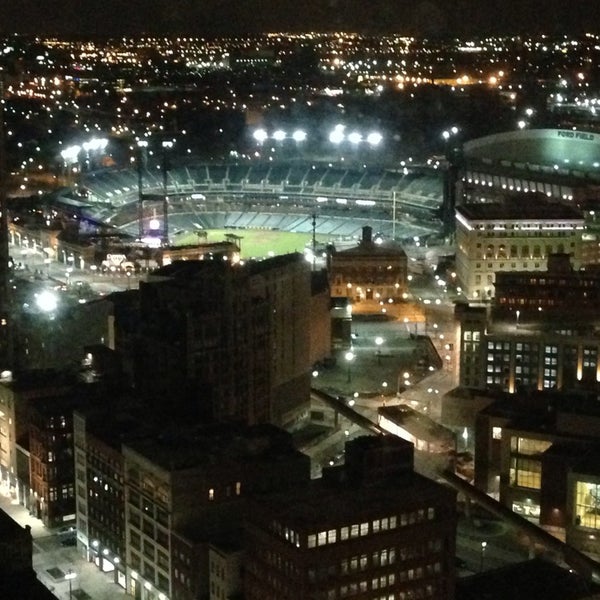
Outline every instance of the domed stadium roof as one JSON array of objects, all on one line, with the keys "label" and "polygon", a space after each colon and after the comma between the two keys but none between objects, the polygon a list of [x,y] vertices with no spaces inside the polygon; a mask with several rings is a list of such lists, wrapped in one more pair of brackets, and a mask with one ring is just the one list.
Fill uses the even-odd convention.
[{"label": "domed stadium roof", "polygon": [[488,136],[470,141],[464,144],[464,156],[467,163],[476,162],[536,170],[556,170],[578,172],[582,175],[600,174],[600,134],[576,130],[560,129],[538,129],[507,132]]}]

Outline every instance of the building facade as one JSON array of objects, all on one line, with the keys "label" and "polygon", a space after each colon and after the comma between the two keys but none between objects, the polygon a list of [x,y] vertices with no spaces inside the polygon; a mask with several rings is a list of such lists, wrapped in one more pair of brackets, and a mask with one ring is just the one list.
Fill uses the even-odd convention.
[{"label": "building facade", "polygon": [[400,301],[407,290],[407,281],[408,271],[406,254],[399,244],[395,242],[385,242],[373,237],[372,227],[364,226],[362,233],[362,239],[356,247],[334,252],[330,256],[329,273],[331,293],[332,297],[349,299],[353,302],[370,301],[386,302],[393,301]]},{"label": "building facade", "polygon": [[230,425],[192,426],[182,424],[175,429],[141,427],[135,414],[114,416],[98,413],[91,416],[79,410],[75,415],[78,543],[81,553],[135,597],[145,600],[191,600],[209,597],[213,578],[210,570],[209,551],[211,543],[218,544],[229,535],[239,540],[246,500],[256,494],[283,490],[306,484],[310,477],[310,460],[294,448],[290,434],[271,426],[263,425],[248,428]]},{"label": "building facade", "polygon": [[562,320],[549,315],[549,321],[527,322],[515,310],[513,320],[491,321],[484,306],[458,307],[457,314],[460,324],[460,369],[459,380],[461,386],[484,389],[491,387],[512,393],[521,390],[579,389],[596,390],[600,381],[600,344],[592,323],[584,328],[572,325],[566,317]]},{"label": "building facade", "polygon": [[600,451],[597,441],[600,434],[600,417],[594,397],[556,393],[542,393],[518,397],[506,397],[496,401],[479,413],[476,420],[475,443],[475,486],[494,497],[508,509],[540,526],[556,537],[597,560],[600,556],[600,522],[596,517],[599,474],[597,465]]},{"label": "building facade", "polygon": [[253,550],[245,555],[244,596],[247,600],[310,600],[352,597],[363,599],[454,598],[455,493],[412,472],[412,444],[391,437],[359,438],[347,445],[346,478],[339,478],[335,470],[308,488],[262,499],[252,505],[247,527],[247,547]]},{"label": "building facade", "polygon": [[309,267],[300,254],[293,254],[241,265],[222,260],[188,261],[175,262],[154,273],[149,281],[140,285],[139,323],[133,345],[136,385],[148,397],[153,397],[157,402],[173,388],[188,392],[186,407],[195,407],[198,416],[219,419],[235,419],[252,424],[270,422],[281,424],[290,422],[307,410],[310,385],[310,326],[311,292]]},{"label": "building facade", "polygon": [[571,257],[576,269],[581,263],[581,241],[584,231],[584,219],[582,214],[572,206],[546,202],[538,194],[524,194],[519,197],[511,197],[501,202],[464,204],[456,208],[456,271],[458,280],[467,298],[471,300],[490,300],[494,295],[495,273],[504,271],[546,270],[548,256],[554,253],[568,253]]}]

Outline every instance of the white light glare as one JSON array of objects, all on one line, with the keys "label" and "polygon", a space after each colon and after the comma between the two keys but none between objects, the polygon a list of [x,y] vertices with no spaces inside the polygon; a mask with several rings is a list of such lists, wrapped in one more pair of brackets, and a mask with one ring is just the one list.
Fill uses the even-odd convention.
[{"label": "white light glare", "polygon": [[343,141],[345,136],[344,135],[342,126],[336,126],[336,127],[329,135],[329,140],[330,142],[335,144],[339,144]]},{"label": "white light glare", "polygon": [[58,305],[58,300],[56,295],[52,292],[48,290],[45,290],[38,294],[37,294],[35,299],[37,307],[44,312],[51,312],[55,311]]},{"label": "white light glare", "polygon": [[302,142],[306,140],[307,136],[306,132],[302,130],[295,130],[293,133],[292,137],[295,142]]},{"label": "white light glare", "polygon": [[360,133],[358,132],[351,132],[348,136],[348,140],[353,144],[358,144],[362,141],[362,137]]},{"label": "white light glare", "polygon": [[380,144],[383,138],[382,134],[378,132],[372,132],[368,134],[367,138],[367,142],[372,146],[376,146]]},{"label": "white light glare", "polygon": [[258,129],[254,131],[253,135],[254,139],[260,143],[263,143],[268,137],[268,136],[267,132],[263,129]]}]

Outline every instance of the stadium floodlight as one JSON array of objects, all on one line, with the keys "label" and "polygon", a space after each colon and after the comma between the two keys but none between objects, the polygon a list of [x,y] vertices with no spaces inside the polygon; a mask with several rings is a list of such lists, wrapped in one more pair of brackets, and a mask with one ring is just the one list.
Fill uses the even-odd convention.
[{"label": "stadium floodlight", "polygon": [[78,145],[74,145],[68,147],[61,151],[61,156],[66,164],[72,164],[78,162],[78,157],[80,153],[82,148]]},{"label": "stadium floodlight", "polygon": [[343,141],[345,136],[343,131],[343,127],[338,126],[332,130],[329,135],[329,141],[334,144],[339,144]]},{"label": "stadium floodlight", "polygon": [[293,132],[292,137],[295,142],[299,143],[305,141],[307,137],[307,133],[305,131],[298,129]]},{"label": "stadium floodlight", "polygon": [[367,142],[372,146],[378,146],[381,142],[383,138],[382,134],[378,132],[372,132],[367,135]]},{"label": "stadium floodlight", "polygon": [[265,142],[267,140],[268,136],[267,132],[263,129],[258,129],[253,132],[253,136],[255,140],[261,143]]},{"label": "stadium floodlight", "polygon": [[359,144],[362,140],[362,135],[358,132],[351,132],[348,136],[348,140],[353,144]]},{"label": "stadium floodlight", "polygon": [[286,134],[284,130],[278,129],[272,134],[273,139],[279,142],[283,141],[286,137]]},{"label": "stadium floodlight", "polygon": [[90,151],[94,152],[104,150],[108,144],[108,140],[105,138],[92,138],[92,139],[82,144],[84,150],[89,153]]}]

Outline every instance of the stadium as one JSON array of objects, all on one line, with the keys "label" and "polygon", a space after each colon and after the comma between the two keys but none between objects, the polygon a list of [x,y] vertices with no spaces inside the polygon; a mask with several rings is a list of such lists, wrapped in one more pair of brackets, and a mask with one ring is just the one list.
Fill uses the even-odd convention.
[{"label": "stadium", "polygon": [[462,184],[465,201],[478,201],[490,199],[497,193],[516,192],[537,192],[556,200],[579,203],[600,199],[600,134],[576,130],[546,129],[525,130],[496,134],[466,142],[462,149],[462,158],[465,166]]},{"label": "stadium", "polygon": [[443,178],[441,172],[425,167],[403,168],[397,171],[373,168],[344,168],[319,164],[282,164],[270,163],[177,165],[165,172],[161,162],[135,170],[105,170],[87,173],[82,181],[86,196],[86,214],[134,238],[139,236],[139,198],[143,198],[143,232],[163,229],[161,204],[166,194],[168,198],[168,231],[170,242],[180,233],[219,229],[260,230],[312,233],[314,220],[316,233],[334,240],[359,238],[363,226],[368,224],[382,236],[407,241],[439,234],[441,227],[441,209],[443,201]]}]

